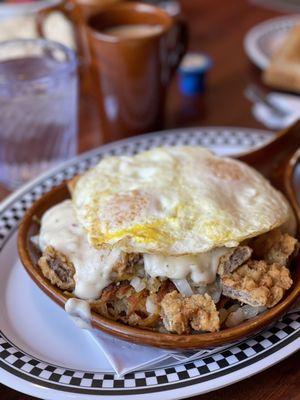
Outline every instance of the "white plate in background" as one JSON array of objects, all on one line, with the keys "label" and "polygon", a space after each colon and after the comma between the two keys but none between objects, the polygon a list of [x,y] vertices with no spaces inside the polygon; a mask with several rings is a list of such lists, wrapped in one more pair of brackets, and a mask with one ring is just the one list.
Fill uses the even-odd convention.
[{"label": "white plate in background", "polygon": [[264,71],[267,67],[271,58],[274,53],[283,42],[289,30],[296,25],[300,23],[300,15],[288,15],[290,16],[277,17],[263,22],[253,27],[246,35],[244,41],[244,49],[250,60],[258,67]]}]

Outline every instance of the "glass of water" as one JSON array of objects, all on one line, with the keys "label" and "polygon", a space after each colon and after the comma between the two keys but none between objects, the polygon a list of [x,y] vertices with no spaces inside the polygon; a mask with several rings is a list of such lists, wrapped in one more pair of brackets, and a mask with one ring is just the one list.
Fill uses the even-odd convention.
[{"label": "glass of water", "polygon": [[18,39],[0,43],[0,182],[12,190],[16,187],[57,163],[75,155],[77,150],[77,107],[78,98],[77,65],[75,53],[66,47],[58,43],[42,39]]}]

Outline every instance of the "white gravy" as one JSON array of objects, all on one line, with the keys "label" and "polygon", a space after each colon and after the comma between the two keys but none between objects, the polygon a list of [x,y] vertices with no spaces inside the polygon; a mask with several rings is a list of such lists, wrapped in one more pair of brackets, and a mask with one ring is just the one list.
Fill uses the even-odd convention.
[{"label": "white gravy", "polygon": [[92,328],[91,323],[91,312],[89,303],[85,300],[81,300],[74,298],[69,298],[65,304],[65,310],[73,321],[79,328],[86,329],[90,329]]},{"label": "white gravy", "polygon": [[[103,288],[111,282],[110,277],[113,267],[122,254],[121,250],[116,249],[108,250],[110,249],[97,250],[89,244],[85,230],[79,225],[71,200],[66,200],[61,203],[56,205],[48,210],[42,217],[39,239],[40,250],[44,251],[47,246],[51,246],[66,256],[73,264],[76,272],[74,276],[75,284],[75,288],[74,292],[75,296],[81,299],[95,299],[99,297]],[[166,277],[172,279],[185,279],[188,275],[194,283],[206,285],[215,281],[218,264],[220,257],[232,249],[223,247],[214,249],[208,252],[195,255],[173,256],[168,256],[144,254],[144,261],[145,271],[152,277]]]},{"label": "white gravy", "polygon": [[175,256],[167,256],[144,254],[144,263],[146,272],[152,277],[166,277],[172,279],[185,279],[189,274],[192,281],[197,284],[209,284],[215,281],[217,269],[220,257],[233,249],[223,247],[212,250],[208,252],[195,255]]},{"label": "white gravy", "polygon": [[115,263],[121,255],[121,250],[98,250],[92,247],[89,243],[84,229],[79,225],[71,200],[66,200],[61,203],[56,205],[48,210],[42,217],[41,226],[39,237],[39,246],[43,252],[47,246],[51,246],[66,256],[73,264],[76,272],[74,276],[75,284],[75,288],[74,293],[76,297],[83,299],[95,299],[99,297],[103,288],[107,286],[110,282],[110,273]]}]

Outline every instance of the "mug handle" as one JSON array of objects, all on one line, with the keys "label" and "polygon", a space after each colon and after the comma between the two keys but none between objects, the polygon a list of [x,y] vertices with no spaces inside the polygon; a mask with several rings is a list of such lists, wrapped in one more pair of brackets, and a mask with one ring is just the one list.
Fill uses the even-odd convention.
[{"label": "mug handle", "polygon": [[80,14],[75,5],[68,1],[63,1],[63,2],[46,8],[38,11],[36,18],[36,25],[37,31],[40,37],[45,38],[44,28],[44,24],[46,19],[51,13],[55,12],[59,12],[63,14],[67,20],[69,20],[72,25],[77,48],[78,50],[81,48],[81,44],[80,40],[76,27],[78,23],[80,18]]},{"label": "mug handle", "polygon": [[298,224],[298,233],[300,230],[300,205],[297,196],[296,189],[294,186],[294,182],[293,178],[297,167],[300,163],[300,148],[298,148],[292,156],[291,156],[283,167],[283,186],[284,192],[286,196],[290,202],[296,214]]},{"label": "mug handle", "polygon": [[174,25],[171,30],[170,35],[174,35],[173,37],[174,42],[171,46],[170,57],[170,66],[171,76],[173,75],[180,63],[183,57],[186,52],[188,45],[188,27],[186,21],[181,17],[173,17]]}]

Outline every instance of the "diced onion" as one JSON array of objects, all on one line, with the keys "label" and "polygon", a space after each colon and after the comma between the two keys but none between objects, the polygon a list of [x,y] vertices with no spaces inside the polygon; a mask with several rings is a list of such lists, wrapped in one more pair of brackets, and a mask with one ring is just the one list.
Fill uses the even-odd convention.
[{"label": "diced onion", "polygon": [[247,319],[246,318],[246,317],[242,309],[243,308],[238,308],[237,310],[230,313],[227,318],[225,324],[228,328],[236,326],[240,324]]},{"label": "diced onion", "polygon": [[228,311],[226,309],[222,308],[220,309],[219,310],[219,316],[220,324],[221,324],[226,320],[228,313]]},{"label": "diced onion", "polygon": [[196,290],[197,294],[204,295],[207,291],[207,285],[203,285],[195,287],[195,292]]},{"label": "diced onion", "polygon": [[194,293],[190,285],[186,279],[172,279],[172,281],[175,285],[178,290],[183,296],[188,297],[192,296]]},{"label": "diced onion", "polygon": [[[239,308],[237,304],[236,304],[228,309],[227,312],[229,311],[229,313],[225,323],[226,327],[232,327],[240,324],[244,321],[252,318],[265,311],[267,307],[254,307],[249,305],[245,305]],[[234,306],[238,307],[237,309],[233,310]]]},{"label": "diced onion", "polygon": [[214,303],[217,304],[219,302],[221,295],[221,291],[217,291],[216,289],[216,291],[209,293]]},{"label": "diced onion", "polygon": [[135,277],[130,281],[130,285],[134,288],[136,292],[139,292],[143,290],[146,286],[144,282],[139,277]]},{"label": "diced onion", "polygon": [[157,306],[154,302],[152,298],[149,295],[146,300],[146,309],[149,314],[153,314],[157,312]]},{"label": "diced onion", "polygon": [[262,306],[254,307],[249,305],[245,305],[241,307],[246,317],[246,319],[248,319],[252,318],[265,311],[266,309],[267,308]]},{"label": "diced onion", "polygon": [[222,290],[220,282],[217,279],[213,284],[209,285],[209,288],[207,292],[210,295],[216,305],[219,301],[221,296]]},{"label": "diced onion", "polygon": [[240,308],[240,305],[237,303],[234,304],[227,309],[227,312],[230,313],[235,311]]},{"label": "diced onion", "polygon": [[217,304],[219,302],[222,292],[220,281],[218,279],[213,282],[213,283],[206,285],[200,285],[194,286],[194,289],[196,293],[201,295],[208,294],[212,299],[215,304]]}]

